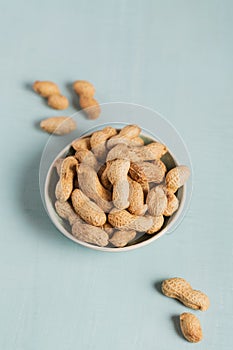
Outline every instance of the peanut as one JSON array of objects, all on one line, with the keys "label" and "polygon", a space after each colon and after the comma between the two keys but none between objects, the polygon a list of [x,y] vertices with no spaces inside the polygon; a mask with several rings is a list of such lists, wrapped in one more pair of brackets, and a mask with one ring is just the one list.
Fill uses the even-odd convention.
[{"label": "peanut", "polygon": [[196,343],[202,340],[203,339],[203,335],[201,325],[199,319],[194,315],[190,313],[182,313],[180,316],[180,324],[181,330],[185,338],[190,342]]},{"label": "peanut", "polygon": [[93,152],[97,159],[101,159],[102,160],[106,158],[107,149],[106,148],[106,141],[111,137],[117,134],[117,132],[115,128],[109,127],[105,127],[104,129],[94,132],[91,137],[90,140],[91,147]]},{"label": "peanut", "polygon": [[58,175],[60,178],[61,171],[61,167],[64,160],[64,158],[60,158],[58,159],[54,162],[54,166],[56,169]]},{"label": "peanut", "polygon": [[128,171],[130,166],[130,162],[126,160],[118,159],[116,160],[110,164],[107,174],[109,181],[112,183],[113,187],[112,198],[114,206],[119,209],[124,209],[128,207],[129,205],[129,200],[128,202],[129,194],[129,185],[127,177]]},{"label": "peanut", "polygon": [[167,197],[163,189],[163,186],[159,185],[151,189],[148,194],[146,202],[148,206],[148,211],[150,215],[155,216],[161,216],[167,207]]},{"label": "peanut", "polygon": [[79,101],[80,107],[85,110],[84,111],[89,119],[93,120],[98,118],[101,112],[101,109],[99,104],[97,100],[92,97],[81,95]]},{"label": "peanut", "polygon": [[67,201],[65,202],[56,201],[55,204],[56,211],[60,217],[68,221],[69,221],[70,225],[72,225],[76,222],[78,222],[80,224],[84,223],[84,222],[75,212],[72,207]]},{"label": "peanut", "polygon": [[55,94],[60,94],[60,92],[58,86],[54,83],[50,81],[35,81],[33,85],[33,88],[35,92],[42,96],[47,98],[48,97]]},{"label": "peanut", "polygon": [[164,216],[169,216],[173,215],[174,212],[177,211],[177,210],[179,206],[179,201],[175,194],[171,191],[165,189],[165,191],[167,198],[167,206],[163,213]]},{"label": "peanut", "polygon": [[93,244],[103,247],[108,245],[108,235],[105,231],[98,227],[95,227],[91,225],[87,224],[79,224],[77,221],[72,227],[72,232],[73,236],[82,241]]},{"label": "peanut", "polygon": [[166,178],[166,187],[174,193],[182,186],[183,186],[188,179],[190,175],[190,171],[188,167],[181,165],[183,166],[178,166],[172,169],[167,173]]},{"label": "peanut", "polygon": [[75,189],[72,194],[71,197],[72,203],[75,211],[85,222],[94,226],[103,226],[106,221],[106,216],[102,209],[100,208],[84,194],[81,190],[77,189]]},{"label": "peanut", "polygon": [[112,162],[107,162],[106,164],[102,165],[98,172],[98,175],[100,179],[102,184],[107,190],[112,191],[112,185],[108,178],[108,175],[107,175],[109,167],[110,167],[111,163]]},{"label": "peanut", "polygon": [[53,108],[59,110],[63,110],[69,107],[69,103],[68,99],[64,96],[60,94],[53,94],[48,97],[48,105]]},{"label": "peanut", "polygon": [[130,214],[128,211],[124,210],[119,211],[118,209],[113,209],[108,215],[108,220],[110,224],[114,227],[121,229],[130,229],[141,232],[145,232],[149,230],[152,226],[153,225],[153,221],[151,217],[138,216]]},{"label": "peanut", "polygon": [[153,221],[153,224],[149,230],[147,230],[148,235],[149,234],[152,234],[158,232],[162,227],[164,223],[164,219],[163,215],[161,215],[157,216],[151,217]]},{"label": "peanut", "polygon": [[140,183],[141,182],[146,182],[144,181],[159,183],[163,181],[165,174],[164,168],[160,165],[163,162],[159,161],[155,161],[158,163],[142,162],[131,162],[130,169],[130,174],[132,178],[133,178]]},{"label": "peanut", "polygon": [[112,237],[109,241],[116,247],[123,247],[127,245],[130,241],[134,239],[136,235],[136,231],[132,230],[119,230],[115,232]]},{"label": "peanut", "polygon": [[115,230],[110,223],[106,222],[102,227],[103,230],[108,234],[109,238],[112,237],[113,234]]},{"label": "peanut", "polygon": [[72,142],[72,146],[74,149],[74,150],[78,151],[80,149],[90,150],[91,149],[90,142],[90,137],[86,137],[84,138],[80,138],[76,139]]},{"label": "peanut", "polygon": [[[119,134],[112,137],[111,137],[107,143],[107,146],[109,149],[120,143],[126,144],[130,144],[132,140],[134,140],[136,137],[137,139],[136,143],[138,140],[138,135],[140,134],[141,130],[137,125],[128,125],[126,126],[120,130]],[[139,141],[141,146],[142,145],[145,144],[141,138],[139,139],[143,142]]]},{"label": "peanut", "polygon": [[129,204],[128,211],[132,214],[142,216],[140,215],[144,215],[147,209],[147,205],[144,204],[144,195],[142,187],[139,183],[133,180],[129,177],[128,176],[129,188]]},{"label": "peanut", "polygon": [[101,111],[99,103],[94,99],[95,88],[94,87],[90,82],[82,80],[79,80],[74,82],[73,87],[74,91],[79,95],[79,102],[80,106],[82,109],[86,109],[85,112],[86,113],[88,118],[91,119],[95,119],[99,117]]},{"label": "peanut", "polygon": [[78,148],[74,156],[79,162],[90,166],[91,167],[95,168],[93,169],[98,169],[99,167],[98,161],[96,159],[93,153],[89,150],[80,148],[79,150]]},{"label": "peanut", "polygon": [[79,187],[82,191],[82,192],[96,203],[103,211],[108,212],[112,209],[113,206],[111,200],[111,192],[110,192],[103,187],[100,182],[96,172],[93,168],[82,163],[78,168],[78,179]]},{"label": "peanut", "polygon": [[57,199],[61,202],[66,202],[69,198],[73,190],[73,183],[74,177],[76,174],[76,169],[77,161],[73,156],[69,156],[63,160],[60,170],[60,178],[57,184],[55,194]]},{"label": "peanut", "polygon": [[163,281],[162,286],[162,293],[169,297],[178,299],[180,301],[186,306],[193,309],[198,310],[206,311],[209,307],[210,304],[208,296],[202,292],[197,290],[193,290],[191,286],[185,279],[181,278],[173,278]]},{"label": "peanut", "polygon": [[116,159],[124,159],[129,160],[132,162],[139,162],[144,161],[155,160],[159,159],[167,152],[167,148],[163,145],[158,142],[153,142],[145,146],[137,147],[129,147],[123,144],[119,144],[112,148],[109,152],[107,156],[106,160],[109,161]]},{"label": "peanut", "polygon": [[84,80],[78,80],[73,83],[73,88],[76,93],[77,94],[79,95],[94,96],[95,92],[95,89],[93,85],[89,82]]},{"label": "peanut", "polygon": [[68,117],[51,117],[41,121],[40,126],[43,130],[49,133],[53,133],[59,135],[64,135],[69,133],[76,129],[76,123],[72,118]]}]

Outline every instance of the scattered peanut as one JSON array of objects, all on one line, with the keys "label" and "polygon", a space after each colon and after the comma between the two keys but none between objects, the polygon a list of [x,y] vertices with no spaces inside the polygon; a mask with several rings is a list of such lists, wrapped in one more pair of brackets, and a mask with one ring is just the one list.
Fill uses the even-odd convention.
[{"label": "scattered peanut", "polygon": [[75,211],[85,222],[94,226],[103,226],[106,221],[106,216],[103,210],[100,208],[84,194],[81,190],[77,189],[75,189],[72,194],[71,197],[73,206]]},{"label": "scattered peanut", "polygon": [[95,245],[103,247],[108,245],[108,235],[105,231],[98,227],[95,227],[91,225],[87,224],[79,224],[77,221],[72,227],[72,232],[73,236],[82,241],[89,243],[95,244]]},{"label": "scattered peanut", "polygon": [[127,210],[123,210],[119,211],[118,209],[114,209],[108,214],[108,219],[111,225],[114,227],[122,229],[130,229],[141,232],[145,232],[149,230],[152,226],[153,225],[153,221],[151,217],[139,216],[134,215],[130,214]]},{"label": "scattered peanut", "polygon": [[101,111],[100,108],[99,104],[94,98],[95,89],[93,85],[87,81],[79,80],[74,82],[73,87],[74,91],[79,95],[79,102],[80,106],[82,109],[86,109],[85,112],[87,115],[89,119],[95,119],[99,117]]},{"label": "scattered peanut", "polygon": [[134,239],[136,235],[136,231],[132,230],[119,230],[115,232],[112,237],[109,241],[116,247],[123,247],[127,245],[130,241]]},{"label": "scattered peanut", "polygon": [[51,117],[41,121],[40,126],[43,130],[49,133],[53,133],[58,135],[62,135],[67,134],[71,132],[76,129],[76,122],[70,117]]},{"label": "scattered peanut", "polygon": [[188,179],[190,175],[190,171],[188,167],[186,166],[177,166],[169,171],[166,176],[166,187],[174,193],[182,186],[183,186]]},{"label": "scattered peanut", "polygon": [[162,286],[162,291],[165,295],[169,297],[178,299],[180,301],[186,306],[193,309],[205,311],[208,309],[210,304],[208,296],[202,292],[197,290],[193,290],[191,286],[185,279],[181,278],[173,278],[163,281]]},{"label": "scattered peanut", "polygon": [[35,81],[33,85],[33,88],[35,92],[42,96],[47,98],[48,97],[55,94],[60,94],[60,91],[57,85],[54,83],[50,81]]},{"label": "scattered peanut", "polygon": [[59,110],[63,110],[69,107],[69,103],[68,99],[64,96],[60,94],[53,94],[48,97],[48,105],[53,108]]},{"label": "scattered peanut", "polygon": [[116,208],[120,209],[124,209],[128,207],[129,205],[129,185],[127,177],[128,171],[130,166],[130,162],[126,160],[120,159],[116,159],[118,160],[113,161],[110,166],[107,173],[108,178],[111,183],[112,183],[113,187],[112,199],[114,204]]},{"label": "scattered peanut", "polygon": [[167,207],[167,197],[163,189],[163,186],[159,185],[151,189],[148,194],[146,202],[148,206],[148,211],[150,215],[155,216],[161,216]]},{"label": "scattered peanut", "polygon": [[74,157],[70,156],[66,158],[65,158],[62,163],[60,169],[60,178],[57,184],[55,194],[57,199],[61,202],[66,202],[69,198],[70,197],[73,190],[73,184],[74,176],[76,175],[76,171],[77,161]]},{"label": "scattered peanut", "polygon": [[180,324],[181,330],[185,338],[190,342],[196,343],[202,340],[203,338],[202,330],[200,322],[198,318],[194,315],[190,313],[182,313],[180,316]]}]

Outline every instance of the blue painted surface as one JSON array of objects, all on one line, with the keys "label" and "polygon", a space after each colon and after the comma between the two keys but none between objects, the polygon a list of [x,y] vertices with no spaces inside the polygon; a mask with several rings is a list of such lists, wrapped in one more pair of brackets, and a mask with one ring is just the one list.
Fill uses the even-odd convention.
[{"label": "blue painted surface", "polygon": [[[180,335],[176,325],[177,315],[189,310],[179,303],[162,295],[158,289],[159,282],[166,277],[182,276],[211,297],[211,307],[206,313],[194,312],[201,320],[205,339],[194,347],[198,349],[232,349],[233,304],[232,249],[232,167],[233,51],[232,1],[196,1],[192,0],[158,1],[92,1],[68,0],[61,3],[52,1],[24,1],[0,2],[1,53],[0,57],[1,145],[2,154],[1,179],[0,282],[0,350],[79,349],[135,349],[187,349],[190,345]],[[194,169],[194,192],[189,212],[183,222],[173,234],[163,237],[147,247],[123,254],[107,254],[86,249],[71,242],[60,234],[49,220],[41,202],[38,184],[39,159],[49,136],[37,128],[38,121],[43,118],[64,113],[53,111],[30,88],[35,79],[56,81],[67,96],[71,96],[69,86],[76,79],[88,79],[96,85],[99,102],[121,101],[138,103],[157,110],[166,116],[177,128],[185,140],[191,155]],[[76,111],[72,105],[66,113],[71,114]]]}]

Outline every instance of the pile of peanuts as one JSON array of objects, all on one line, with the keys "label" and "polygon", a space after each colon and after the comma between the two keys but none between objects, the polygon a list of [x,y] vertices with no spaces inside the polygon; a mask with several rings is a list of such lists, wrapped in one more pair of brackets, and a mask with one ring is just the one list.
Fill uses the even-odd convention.
[{"label": "pile of peanuts", "polygon": [[[78,80],[73,83],[73,89],[75,93],[79,96],[79,104],[80,108],[84,110],[88,119],[96,119],[99,117],[101,110],[98,101],[94,98],[95,90],[94,86],[90,82],[83,80]],[[60,91],[58,85],[53,82],[49,81],[35,81],[33,85],[33,90],[38,94],[43,97],[47,99],[48,105],[52,108],[58,110],[64,110],[68,108],[69,104],[67,97],[63,96]],[[71,132],[76,129],[76,124],[74,120],[70,117],[62,116],[55,116],[42,120],[40,124],[41,129],[49,133],[53,133],[59,135],[63,135]]]},{"label": "pile of peanuts", "polygon": [[56,160],[55,165],[59,177],[55,192],[56,199],[55,206],[57,212],[60,217],[68,221],[72,228],[72,234],[79,240],[103,247],[107,246],[124,247],[144,233],[151,235],[157,233],[163,226],[165,217],[170,216],[179,208],[179,201],[176,195],[177,190],[184,185],[190,174],[188,167],[184,166],[178,166],[168,171],[164,163],[161,159],[168,151],[165,145],[158,142],[152,142],[146,145],[140,136],[141,130],[138,125],[127,125],[119,131],[110,126],[93,133],[87,137],[77,139],[72,142],[73,155],[65,158]]}]

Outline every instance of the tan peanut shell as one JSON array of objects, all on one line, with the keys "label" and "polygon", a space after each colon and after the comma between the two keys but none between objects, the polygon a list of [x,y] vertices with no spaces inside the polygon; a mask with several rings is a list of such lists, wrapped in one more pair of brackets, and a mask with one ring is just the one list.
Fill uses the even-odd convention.
[{"label": "tan peanut shell", "polygon": [[80,223],[78,224],[84,223],[84,222],[75,212],[72,207],[67,201],[65,202],[56,201],[55,203],[55,207],[56,211],[60,217],[68,221],[69,221],[70,225],[72,225],[76,222]]},{"label": "tan peanut shell", "polygon": [[103,247],[108,245],[108,235],[105,231],[98,227],[95,227],[91,225],[87,224],[81,224],[77,222],[72,226],[72,232],[73,236],[82,241],[93,244]]},{"label": "tan peanut shell", "polygon": [[101,110],[100,106],[98,102],[94,97],[90,97],[85,95],[81,95],[79,101],[80,107],[86,111],[84,111],[86,114],[88,119],[89,119],[93,120],[98,118],[101,112]]},{"label": "tan peanut shell", "polygon": [[64,202],[68,200],[73,190],[73,181],[76,174],[76,171],[77,161],[73,156],[69,156],[63,160],[60,170],[60,178],[57,184],[55,192],[56,197],[59,201]]},{"label": "tan peanut shell", "polygon": [[150,215],[154,216],[158,216],[162,215],[164,211],[167,207],[167,197],[163,189],[163,187],[162,185],[158,185],[150,190],[147,196],[146,202],[148,207],[148,211]]},{"label": "tan peanut shell", "polygon": [[95,168],[93,169],[98,169],[99,167],[99,166],[98,162],[93,153],[89,150],[80,148],[79,150],[78,148],[74,156],[79,162],[90,166],[91,167]]},{"label": "tan peanut shell", "polygon": [[144,195],[142,187],[139,183],[133,180],[129,177],[128,176],[129,190],[129,204],[128,211],[132,214],[142,216],[140,215],[144,215],[147,209],[147,205],[145,204],[144,203]]},{"label": "tan peanut shell", "polygon": [[116,247],[123,247],[127,245],[130,241],[134,239],[136,235],[136,231],[132,230],[117,230],[119,231],[115,231],[113,235],[109,241]]},{"label": "tan peanut shell", "polygon": [[107,190],[112,191],[112,185],[108,178],[108,170],[111,164],[111,162],[107,162],[107,163],[102,165],[98,172],[98,175],[102,184]]},{"label": "tan peanut shell", "polygon": [[162,293],[169,297],[178,299],[180,301],[186,306],[193,309],[197,310],[206,311],[209,307],[210,304],[208,296],[202,292],[197,290],[193,290],[191,286],[185,279],[181,278],[173,278],[163,281],[162,286]]},{"label": "tan peanut shell", "polygon": [[40,125],[41,129],[51,134],[53,133],[59,135],[64,135],[69,133],[76,129],[76,123],[72,118],[68,117],[51,117],[41,121]]},{"label": "tan peanut shell", "polygon": [[162,227],[164,223],[164,219],[163,215],[161,215],[157,216],[151,217],[153,221],[153,224],[149,230],[147,230],[148,235],[149,234],[153,234],[159,231]]},{"label": "tan peanut shell", "polygon": [[145,232],[149,230],[152,226],[153,225],[153,221],[151,217],[139,216],[134,215],[130,214],[127,210],[123,210],[113,209],[108,215],[108,220],[112,226],[117,228],[124,229],[130,229],[141,232]]},{"label": "tan peanut shell", "polygon": [[183,186],[188,179],[190,175],[190,171],[188,167],[183,165],[182,165],[174,168],[169,171],[166,176],[166,185],[167,189],[168,189],[174,193],[182,186]]},{"label": "tan peanut shell", "polygon": [[165,172],[163,168],[160,164],[160,163],[140,162],[131,162],[130,169],[129,174],[130,172],[130,176],[140,183],[147,182],[151,182],[160,183],[164,180]]},{"label": "tan peanut shell", "polygon": [[87,223],[94,226],[103,226],[106,221],[106,216],[102,209],[100,208],[84,194],[81,190],[77,189],[75,189],[72,194],[72,196],[71,194],[72,204],[76,213]]},{"label": "tan peanut shell", "polygon": [[59,88],[58,88],[57,84],[54,83],[50,81],[35,81],[33,85],[33,90],[37,93],[43,97],[49,97],[50,95],[59,94],[60,92]]},{"label": "tan peanut shell", "polygon": [[78,170],[78,179],[79,187],[85,195],[91,199],[105,212],[109,212],[112,208],[113,206],[112,201],[112,197],[111,192],[110,192],[104,188],[100,182],[96,172],[93,168],[89,166],[82,163],[82,164],[79,165]]},{"label": "tan peanut shell", "polygon": [[203,335],[201,325],[199,320],[196,316],[191,313],[182,313],[180,316],[180,327],[183,334],[186,339],[190,342],[196,343],[202,340],[203,339]]},{"label": "tan peanut shell", "polygon": [[118,159],[111,163],[107,172],[108,180],[112,183],[113,187],[112,196],[112,200],[115,207],[119,209],[124,209],[128,207],[129,205],[129,185],[127,176],[130,165],[130,163],[128,160]]},{"label": "tan peanut shell", "polygon": [[111,137],[117,134],[117,132],[115,128],[111,127],[105,127],[104,129],[94,132],[91,137],[90,140],[91,147],[92,151],[98,159],[105,159],[107,151],[106,145],[106,141]]},{"label": "tan peanut shell", "polygon": [[175,194],[171,191],[167,190],[167,191],[165,190],[166,195],[167,199],[167,206],[163,213],[164,216],[169,216],[173,215],[174,212],[176,212],[179,206],[179,201]]},{"label": "tan peanut shell", "polygon": [[158,142],[153,142],[145,146],[137,147],[129,147],[123,144],[119,144],[112,148],[109,152],[107,156],[106,160],[109,161],[116,159],[124,159],[129,160],[132,162],[139,162],[159,159],[167,152],[167,148],[163,145]]},{"label": "tan peanut shell", "polygon": [[90,141],[90,137],[84,137],[86,138],[81,138],[75,139],[72,143],[72,147],[77,151],[81,149],[88,150],[92,149],[91,148]]},{"label": "tan peanut shell", "polygon": [[68,99],[64,96],[60,94],[53,94],[48,97],[48,105],[52,108],[59,110],[63,110],[68,108],[69,104],[69,103]]},{"label": "tan peanut shell", "polygon": [[110,138],[107,143],[107,146],[109,149],[120,143],[126,144],[130,144],[130,141],[138,137],[141,131],[140,127],[139,127],[136,125],[127,125],[126,127],[122,128],[118,134]]},{"label": "tan peanut shell", "polygon": [[90,82],[83,80],[78,80],[73,83],[73,88],[76,93],[76,94],[81,95],[90,96],[94,96],[95,92],[95,90],[94,86]]},{"label": "tan peanut shell", "polygon": [[60,158],[58,159],[54,162],[54,166],[56,169],[58,175],[60,178],[61,171],[61,167],[64,160],[64,158]]},{"label": "tan peanut shell", "polygon": [[109,222],[107,222],[103,225],[102,229],[108,234],[109,238],[111,238],[113,234],[115,231],[115,230]]}]

